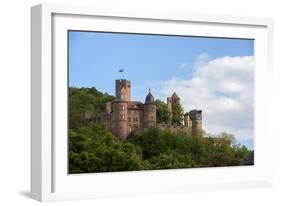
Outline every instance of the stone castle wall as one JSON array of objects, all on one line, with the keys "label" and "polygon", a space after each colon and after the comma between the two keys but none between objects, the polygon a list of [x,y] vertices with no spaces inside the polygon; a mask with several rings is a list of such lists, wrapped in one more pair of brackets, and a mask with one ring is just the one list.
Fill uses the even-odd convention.
[{"label": "stone castle wall", "polygon": [[[191,133],[195,135],[202,135],[202,117],[201,110],[192,110],[184,115],[184,121],[182,125],[162,124],[157,124],[156,107],[153,96],[150,92],[147,96],[144,104],[140,102],[131,101],[131,82],[124,79],[116,80],[115,90],[116,88],[116,100],[111,102],[107,102],[105,106],[105,112],[93,118],[93,122],[99,124],[104,124],[111,130],[113,134],[121,139],[126,139],[128,135],[132,132],[137,132],[142,131],[147,128],[156,127],[163,129],[167,129],[173,132],[181,131]],[[172,112],[172,105],[180,101],[180,99],[175,92],[172,96],[167,98],[167,106],[169,111]]]},{"label": "stone castle wall", "polygon": [[180,132],[178,131],[184,132],[191,133],[192,130],[191,127],[186,127],[185,125],[181,125],[165,124],[157,124],[157,127],[160,129],[164,130],[168,130],[172,132]]}]

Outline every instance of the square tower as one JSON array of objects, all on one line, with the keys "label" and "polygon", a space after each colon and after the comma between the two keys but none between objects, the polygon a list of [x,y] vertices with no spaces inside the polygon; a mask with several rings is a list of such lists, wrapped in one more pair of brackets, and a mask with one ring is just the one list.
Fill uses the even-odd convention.
[{"label": "square tower", "polygon": [[[120,99],[124,100],[125,101],[131,101],[131,82],[125,79],[118,79],[117,81],[116,79],[115,89],[115,93],[117,98]],[[122,99],[121,97],[122,95]]]}]

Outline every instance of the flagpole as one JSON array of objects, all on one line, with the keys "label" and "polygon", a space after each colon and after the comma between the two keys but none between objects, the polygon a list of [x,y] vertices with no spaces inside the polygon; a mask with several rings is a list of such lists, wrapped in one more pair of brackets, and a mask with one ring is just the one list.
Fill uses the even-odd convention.
[{"label": "flagpole", "polygon": [[121,76],[120,75],[121,79],[125,79],[124,73],[124,69],[119,69],[118,72],[119,72]]}]

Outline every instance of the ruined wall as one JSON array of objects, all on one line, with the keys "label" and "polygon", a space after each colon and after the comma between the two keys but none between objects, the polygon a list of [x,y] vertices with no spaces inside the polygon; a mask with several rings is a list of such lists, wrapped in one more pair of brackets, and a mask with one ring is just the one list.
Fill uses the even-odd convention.
[{"label": "ruined wall", "polygon": [[192,122],[192,134],[198,136],[202,136],[202,111],[200,110],[191,110],[189,113],[190,118]]},{"label": "ruined wall", "polygon": [[200,120],[195,120],[193,121],[192,122],[192,134],[196,136],[202,136],[202,121]]},{"label": "ruined wall", "polygon": [[107,102],[106,104],[106,108],[105,111],[106,109],[105,113],[107,114],[110,114],[112,111],[112,104],[111,106],[112,102]]},{"label": "ruined wall", "polygon": [[181,131],[182,132],[191,133],[192,131],[191,132],[191,127],[189,128],[182,125],[178,125],[166,124],[157,124],[157,127],[160,129],[164,130],[168,130],[172,132],[177,132]]}]

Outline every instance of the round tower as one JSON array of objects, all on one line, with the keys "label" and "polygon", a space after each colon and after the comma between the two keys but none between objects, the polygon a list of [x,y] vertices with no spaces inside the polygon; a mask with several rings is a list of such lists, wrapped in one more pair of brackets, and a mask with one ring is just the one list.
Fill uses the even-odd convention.
[{"label": "round tower", "polygon": [[126,139],[128,134],[127,121],[127,101],[116,99],[118,100],[113,101],[112,104],[112,123],[111,125],[113,134],[117,136],[118,138],[122,139]]},{"label": "round tower", "polygon": [[151,93],[149,89],[149,93],[146,97],[144,107],[144,115],[143,119],[144,127],[145,128],[155,127],[156,125],[156,106],[153,95]]},{"label": "round tower", "polygon": [[189,113],[192,124],[192,134],[196,136],[202,136],[202,111],[200,110],[191,110]]}]

